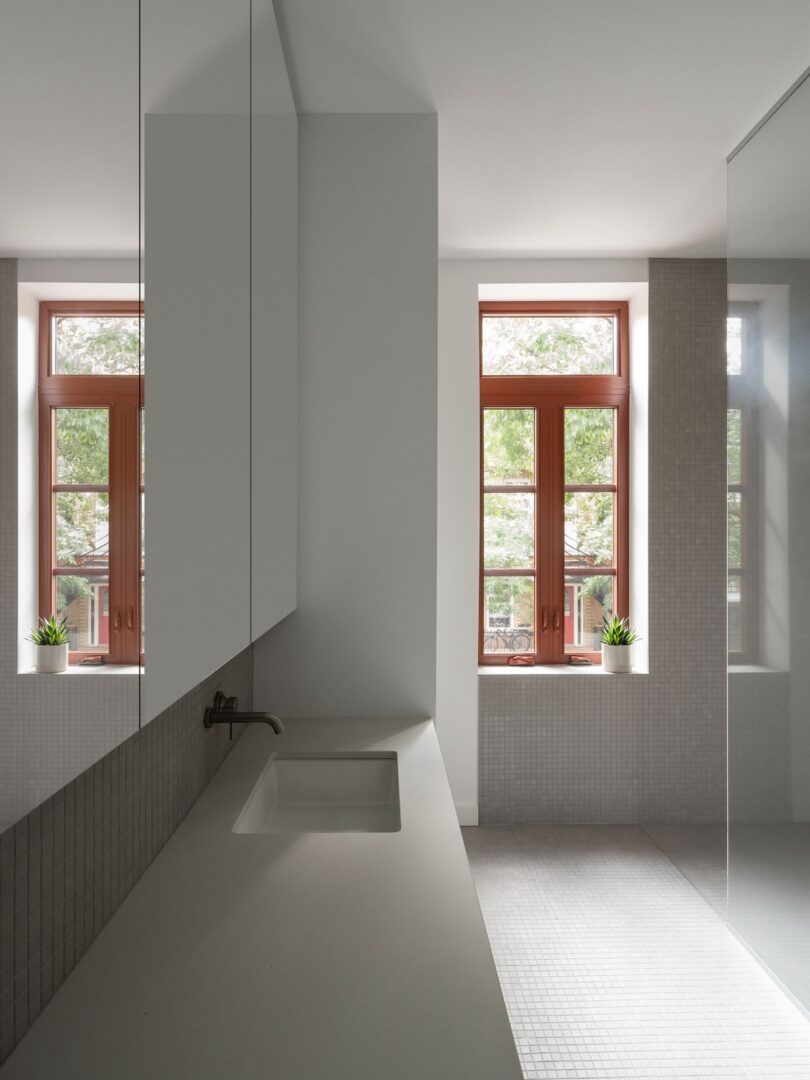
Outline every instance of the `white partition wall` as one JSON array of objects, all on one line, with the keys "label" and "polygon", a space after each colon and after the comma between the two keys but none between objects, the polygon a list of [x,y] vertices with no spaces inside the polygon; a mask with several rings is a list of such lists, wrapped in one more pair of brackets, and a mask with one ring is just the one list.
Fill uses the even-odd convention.
[{"label": "white partition wall", "polygon": [[437,218],[437,123],[434,115],[302,115],[299,128],[300,268],[300,440],[299,593],[297,610],[254,646],[256,704],[287,715],[432,716],[435,704]]},{"label": "white partition wall", "polygon": [[146,670],[144,682],[144,720],[150,719],[250,643],[250,428],[249,121],[247,116],[148,115],[145,124],[146,201],[146,320],[147,348],[145,388],[146,430],[146,563],[145,586]]}]

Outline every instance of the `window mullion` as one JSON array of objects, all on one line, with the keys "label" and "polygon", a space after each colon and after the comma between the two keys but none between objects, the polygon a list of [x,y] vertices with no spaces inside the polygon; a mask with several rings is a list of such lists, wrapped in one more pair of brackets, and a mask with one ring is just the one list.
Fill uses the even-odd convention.
[{"label": "window mullion", "polygon": [[548,593],[549,601],[549,650],[553,662],[561,662],[564,658],[564,543],[564,455],[563,406],[559,400],[553,399],[547,404],[548,421],[549,459],[548,524],[547,533],[549,549]]},{"label": "window mullion", "polygon": [[542,400],[538,402],[539,492],[537,510],[536,533],[538,577],[538,658],[541,663],[556,663],[562,658],[562,514],[562,434],[559,405],[553,400]]},{"label": "window mullion", "polygon": [[112,410],[110,476],[111,560],[111,591],[114,602],[111,639],[115,644],[111,659],[115,663],[138,664],[140,654],[139,603],[140,592],[139,569],[139,481],[137,448],[138,444],[138,400],[134,399],[116,402]]},{"label": "window mullion", "polygon": [[39,511],[40,525],[39,592],[39,608],[40,616],[47,618],[54,612],[54,587],[53,568],[55,560],[55,552],[53,510],[53,482],[55,477],[53,435],[53,416],[51,404],[40,400],[39,417]]},{"label": "window mullion", "polygon": [[110,404],[109,469],[109,584],[110,591],[109,620],[110,631],[109,638],[110,663],[120,664],[125,662],[125,607],[126,601],[125,586],[121,555],[123,526],[122,513],[122,476],[121,463],[123,438],[121,408],[119,403]]}]

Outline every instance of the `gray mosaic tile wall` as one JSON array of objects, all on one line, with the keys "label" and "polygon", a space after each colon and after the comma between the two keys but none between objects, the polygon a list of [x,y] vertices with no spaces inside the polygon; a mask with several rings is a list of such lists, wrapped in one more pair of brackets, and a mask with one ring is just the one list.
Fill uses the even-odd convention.
[{"label": "gray mosaic tile wall", "polygon": [[512,672],[479,676],[479,818],[481,823],[662,822],[713,822],[725,819],[726,781],[725,517],[726,374],[725,363],[726,272],[724,260],[650,260],[649,277],[650,368],[649,471],[650,675],[610,676],[594,671],[548,675]]},{"label": "gray mosaic tile wall", "polygon": [[231,748],[226,725],[205,731],[202,723],[203,713],[217,689],[238,696],[242,707],[251,708],[253,675],[252,651],[247,649],[179,701],[0,835],[0,1061],[5,1060],[77,963],[202,792]]}]

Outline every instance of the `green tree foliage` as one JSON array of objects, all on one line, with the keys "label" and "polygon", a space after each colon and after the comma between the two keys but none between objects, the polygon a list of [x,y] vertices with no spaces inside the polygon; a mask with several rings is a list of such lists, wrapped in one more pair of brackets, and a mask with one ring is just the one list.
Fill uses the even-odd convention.
[{"label": "green tree foliage", "polygon": [[56,474],[59,484],[108,484],[109,411],[105,408],[59,408],[56,414]]},{"label": "green tree foliage", "polygon": [[565,483],[570,484],[591,484],[612,483],[614,478],[613,452],[614,448],[614,410],[602,408],[570,408],[565,410]]},{"label": "green tree foliage", "polygon": [[483,374],[498,375],[586,374],[603,374],[612,372],[614,363],[614,324],[612,318],[596,316],[485,316],[482,321]]},{"label": "green tree foliage", "polygon": [[[728,565],[732,568],[742,568],[743,553],[742,548],[742,492],[729,490],[727,500],[727,523]],[[727,434],[727,461],[729,485],[737,485],[742,483],[742,418],[740,409],[729,409],[728,413]]]},{"label": "green tree foliage", "polygon": [[[100,485],[108,483],[109,433],[109,411],[105,408],[58,408],[55,419],[56,447],[56,477],[58,482],[65,484]],[[108,494],[95,492],[59,492],[56,496],[56,551],[58,564],[64,566],[75,565],[96,550],[104,550],[108,543],[109,517]]]},{"label": "green tree foliage", "polygon": [[143,356],[143,320],[137,316],[58,316],[55,320],[55,371],[60,374],[125,374],[136,375],[140,373]]}]

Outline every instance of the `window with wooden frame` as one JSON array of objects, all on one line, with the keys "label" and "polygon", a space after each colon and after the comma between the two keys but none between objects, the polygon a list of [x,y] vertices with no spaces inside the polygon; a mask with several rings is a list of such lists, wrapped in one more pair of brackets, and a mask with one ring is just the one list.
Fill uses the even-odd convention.
[{"label": "window with wooden frame", "polygon": [[625,302],[491,302],[480,302],[481,492],[480,539],[479,661],[483,664],[505,664],[512,656],[526,656],[541,664],[566,663],[575,655],[599,662],[602,615],[611,612],[629,616],[629,373],[628,306]]},{"label": "window with wooden frame", "polygon": [[137,301],[45,301],[40,304],[39,333],[39,614],[65,617],[70,631],[70,662],[98,658],[109,664],[138,664],[143,654],[141,609],[143,558],[142,548],[143,308]]},{"label": "window with wooden frame", "polygon": [[758,602],[757,571],[758,563],[757,522],[758,422],[756,404],[761,375],[758,304],[751,302],[737,302],[729,305],[727,321],[727,365],[728,387],[727,436],[727,561],[728,657],[729,664],[756,663],[758,656]]}]

